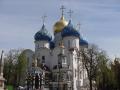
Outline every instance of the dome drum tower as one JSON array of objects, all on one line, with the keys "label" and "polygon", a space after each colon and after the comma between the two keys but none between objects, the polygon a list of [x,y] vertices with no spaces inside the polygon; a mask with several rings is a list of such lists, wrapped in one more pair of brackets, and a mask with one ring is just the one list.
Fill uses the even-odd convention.
[{"label": "dome drum tower", "polygon": [[62,36],[65,47],[70,49],[71,48],[77,48],[79,51],[79,40],[80,34],[73,26],[71,22],[71,20],[70,20],[68,25],[64,28],[61,34]]},{"label": "dome drum tower", "polygon": [[49,49],[50,43],[50,42],[52,39],[52,37],[45,27],[44,23],[40,31],[37,32],[34,37],[35,41],[35,48],[36,50],[42,47],[47,48]]}]

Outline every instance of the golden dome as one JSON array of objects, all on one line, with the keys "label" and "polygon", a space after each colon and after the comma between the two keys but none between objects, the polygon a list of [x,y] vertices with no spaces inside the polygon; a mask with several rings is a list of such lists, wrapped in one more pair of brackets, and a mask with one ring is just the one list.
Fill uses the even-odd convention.
[{"label": "golden dome", "polygon": [[64,18],[64,16],[62,16],[60,20],[61,21],[56,22],[54,26],[54,33],[61,32],[64,27],[68,25],[68,23]]}]

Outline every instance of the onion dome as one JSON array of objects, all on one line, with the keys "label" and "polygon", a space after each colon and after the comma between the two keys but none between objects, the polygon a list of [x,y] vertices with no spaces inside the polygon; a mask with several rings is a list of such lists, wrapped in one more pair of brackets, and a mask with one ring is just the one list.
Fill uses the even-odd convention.
[{"label": "onion dome", "polygon": [[88,42],[82,38],[81,37],[79,42],[80,46],[88,46]]},{"label": "onion dome", "polygon": [[64,27],[68,25],[68,23],[64,18],[64,16],[62,16],[60,20],[54,24],[54,34],[62,31]]},{"label": "onion dome", "polygon": [[68,24],[63,30],[61,34],[62,34],[62,37],[70,36],[74,36],[79,38],[80,37],[80,33],[74,28],[71,22],[71,19]]},{"label": "onion dome", "polygon": [[50,49],[54,49],[55,45],[55,44],[52,40],[50,43]]},{"label": "onion dome", "polygon": [[46,41],[51,41],[52,37],[45,27],[44,23],[40,31],[37,32],[34,37],[35,41],[45,40]]}]

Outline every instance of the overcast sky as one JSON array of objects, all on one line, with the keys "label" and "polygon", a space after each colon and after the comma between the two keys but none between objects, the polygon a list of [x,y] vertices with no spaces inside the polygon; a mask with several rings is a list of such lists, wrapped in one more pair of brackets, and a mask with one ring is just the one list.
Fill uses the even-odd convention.
[{"label": "overcast sky", "polygon": [[[72,9],[74,12],[72,16],[72,21],[75,26],[80,22],[81,23],[80,30],[81,34],[85,40],[86,39],[89,43],[93,43],[97,45],[104,50],[107,51],[108,55],[113,58],[115,56],[120,56],[120,0],[0,0],[0,49],[5,49],[3,50],[7,51],[14,48],[28,48],[34,50],[34,34],[40,29],[42,24],[42,20],[41,17],[45,14],[47,15],[46,26],[49,31],[53,34],[53,26],[55,22],[59,20],[61,15],[60,6],[64,5],[66,8],[65,12],[68,12],[69,9]],[[68,21],[69,19],[68,15],[69,14],[65,13],[65,17]]]}]

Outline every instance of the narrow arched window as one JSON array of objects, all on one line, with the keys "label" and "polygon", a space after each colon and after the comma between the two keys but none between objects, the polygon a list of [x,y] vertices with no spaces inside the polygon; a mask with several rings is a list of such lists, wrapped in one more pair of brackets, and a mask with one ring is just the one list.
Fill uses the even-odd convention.
[{"label": "narrow arched window", "polygon": [[77,75],[77,70],[75,68],[75,78]]},{"label": "narrow arched window", "polygon": [[68,40],[68,48],[70,48],[70,40]]},{"label": "narrow arched window", "polygon": [[45,56],[42,56],[42,63],[45,63]]}]

